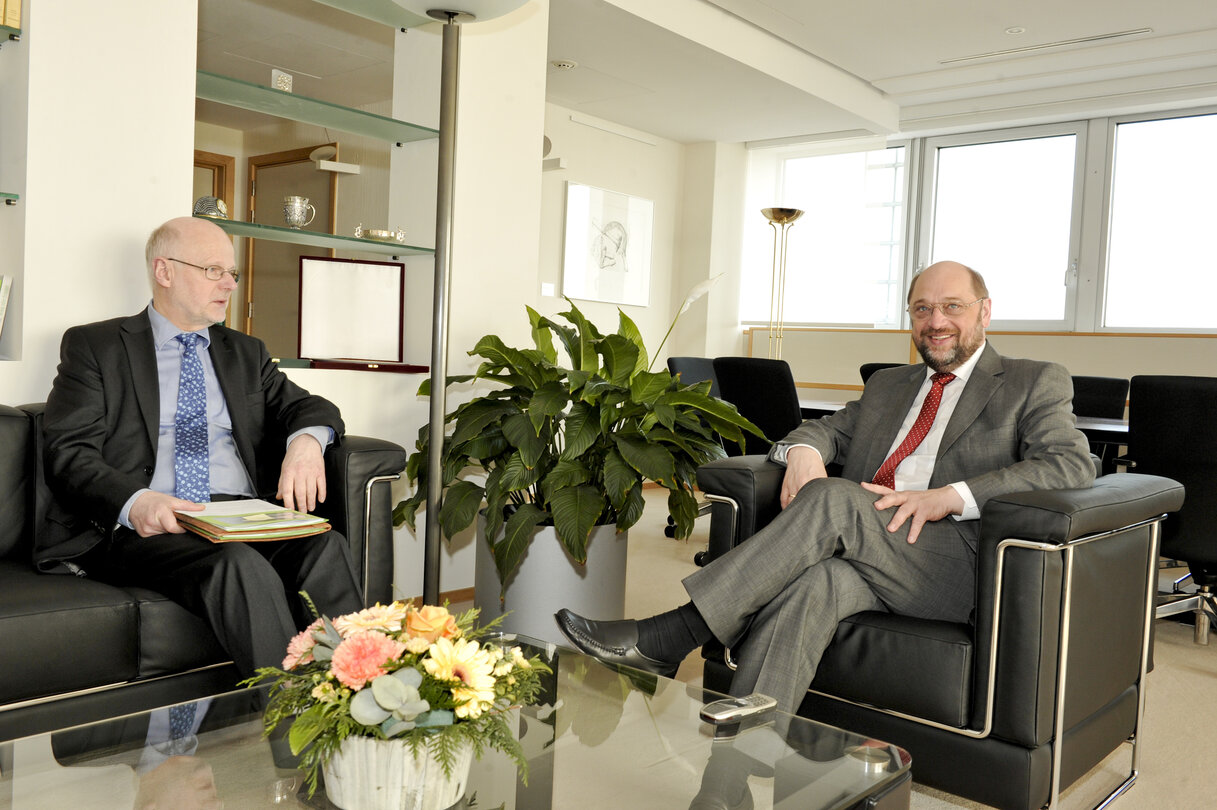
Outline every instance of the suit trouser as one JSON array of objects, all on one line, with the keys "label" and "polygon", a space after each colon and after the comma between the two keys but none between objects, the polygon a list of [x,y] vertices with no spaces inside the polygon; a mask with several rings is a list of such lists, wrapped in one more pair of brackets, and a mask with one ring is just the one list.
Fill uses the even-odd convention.
[{"label": "suit trouser", "polygon": [[282,541],[247,543],[213,543],[189,532],[140,538],[134,531],[119,528],[111,541],[90,552],[83,564],[90,577],[118,586],[140,586],[155,590],[208,621],[222,646],[231,656],[243,677],[251,676],[257,667],[281,666],[289,639],[315,619],[298,592],[305,591],[323,615],[332,617],[362,609],[362,599],[345,538],[337,531]]},{"label": "suit trouser", "polygon": [[841,619],[865,610],[887,610],[902,615],[961,622],[967,620],[974,603],[975,553],[950,519],[925,524],[915,545],[907,542],[907,523],[894,533],[885,529],[895,510],[878,511],[874,506],[877,497],[854,482],[833,478],[812,480],[776,519],[747,541],[682,581],[691,599],[717,639],[733,649],[739,662],[731,692],[739,696],[755,691],[777,698],[779,710],[795,712]]}]

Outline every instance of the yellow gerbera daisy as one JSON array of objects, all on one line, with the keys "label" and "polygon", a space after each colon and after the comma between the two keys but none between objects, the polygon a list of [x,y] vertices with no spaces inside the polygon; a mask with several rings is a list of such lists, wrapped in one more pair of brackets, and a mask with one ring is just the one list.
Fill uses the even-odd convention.
[{"label": "yellow gerbera daisy", "polygon": [[489,652],[481,648],[476,641],[465,639],[451,640],[442,638],[432,644],[422,664],[431,676],[440,680],[457,680],[462,685],[453,689],[453,695],[458,704],[454,711],[457,717],[477,718],[493,704],[495,681],[493,674],[494,663]]}]

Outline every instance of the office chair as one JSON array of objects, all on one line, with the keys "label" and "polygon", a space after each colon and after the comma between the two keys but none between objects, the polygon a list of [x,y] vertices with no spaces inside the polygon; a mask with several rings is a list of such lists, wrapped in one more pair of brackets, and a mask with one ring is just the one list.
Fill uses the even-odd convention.
[{"label": "office chair", "polygon": [[1195,612],[1195,642],[1207,645],[1211,617],[1217,609],[1213,587],[1217,582],[1217,535],[1213,534],[1217,519],[1217,423],[1212,416],[1217,410],[1217,377],[1134,375],[1130,385],[1128,451],[1121,461],[1140,473],[1168,476],[1184,485],[1188,497],[1181,510],[1165,520],[1160,556],[1186,563],[1198,592],[1185,595],[1179,587],[1186,577],[1175,583],[1172,595],[1160,597],[1156,613],[1160,617],[1190,611]]},{"label": "office chair", "polygon": [[864,385],[875,372],[883,369],[903,366],[903,363],[880,362],[871,362],[862,364],[859,369],[860,376]]},{"label": "office chair", "polygon": [[[1130,381],[1122,378],[1073,375],[1072,379],[1074,388],[1073,411],[1076,416],[1113,419],[1123,419]],[[1119,452],[1119,444],[1105,441],[1089,441],[1090,452],[1099,458],[1105,473],[1114,472],[1115,457]]]},{"label": "office chair", "polygon": [[722,398],[714,368],[714,359],[705,357],[685,356],[668,357],[667,362],[668,371],[674,376],[679,376],[681,383],[685,385],[708,380],[711,384],[709,395],[716,398]]},{"label": "office chair", "polygon": [[[686,385],[707,380],[711,383],[709,394],[713,397],[722,399],[714,367],[713,358],[690,356],[677,356],[667,358],[668,371],[674,376],[678,376],[682,384]],[[675,522],[669,514],[664,531],[665,536],[675,538]],[[698,517],[709,513],[710,505],[704,498],[698,497]],[[704,555],[704,551],[694,555],[696,562],[699,555]]]},{"label": "office chair", "polygon": [[765,440],[750,434],[745,435],[745,447],[741,448],[733,442],[724,442],[729,457],[744,454],[767,454],[774,441],[782,438],[802,422],[798,394],[789,365],[783,360],[746,357],[717,357],[713,363],[723,399],[734,405],[741,414],[753,422],[765,434]]},{"label": "office chair", "polygon": [[1121,378],[1073,375],[1072,379],[1074,388],[1073,411],[1078,416],[1119,419],[1123,419],[1129,388],[1129,380]]}]

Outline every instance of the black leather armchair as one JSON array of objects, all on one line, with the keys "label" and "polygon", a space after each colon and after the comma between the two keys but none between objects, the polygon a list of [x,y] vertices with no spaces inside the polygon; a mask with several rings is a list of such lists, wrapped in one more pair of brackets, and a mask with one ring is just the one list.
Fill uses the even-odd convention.
[{"label": "black leather armchair", "polygon": [[[1169,478],[1123,474],[1103,476],[1089,489],[1018,493],[990,500],[982,509],[976,604],[970,624],[913,619],[882,612],[860,613],[841,623],[799,711],[810,718],[899,744],[912,754],[915,781],[1007,810],[1025,810],[1054,805],[1059,792],[1128,740],[1134,744],[1131,774],[1111,795],[1122,793],[1136,780],[1136,741],[1144,706],[1142,686],[1149,665],[1159,526],[1165,514],[1181,508],[1184,487]],[[752,535],[776,515],[783,468],[756,455],[713,462],[699,469],[698,484],[713,502],[709,555],[712,560]],[[704,686],[726,691],[731,681],[730,653],[713,643],[705,648]]]}]

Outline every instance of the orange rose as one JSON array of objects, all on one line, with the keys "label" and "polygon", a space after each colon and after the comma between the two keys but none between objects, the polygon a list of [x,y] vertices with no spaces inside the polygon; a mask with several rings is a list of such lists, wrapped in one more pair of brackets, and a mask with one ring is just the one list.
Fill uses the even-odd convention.
[{"label": "orange rose", "polygon": [[432,643],[441,638],[454,638],[460,633],[455,620],[446,608],[428,605],[424,605],[422,608],[410,611],[405,622],[406,629],[410,636],[424,639]]}]

